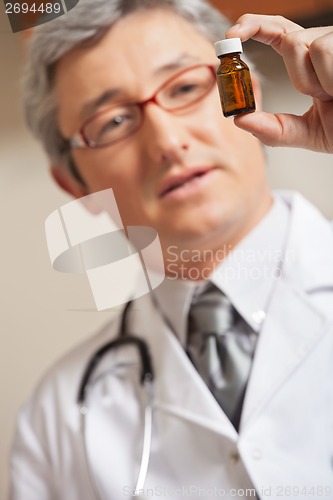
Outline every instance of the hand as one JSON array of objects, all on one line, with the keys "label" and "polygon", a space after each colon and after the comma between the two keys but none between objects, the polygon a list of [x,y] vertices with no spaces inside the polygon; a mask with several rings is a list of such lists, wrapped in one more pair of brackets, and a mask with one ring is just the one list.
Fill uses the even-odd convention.
[{"label": "hand", "polygon": [[238,37],[245,41],[250,38],[269,45],[283,57],[291,82],[297,90],[313,98],[312,106],[302,117],[290,114],[272,114],[261,112],[243,115],[235,118],[235,125],[253,134],[265,144],[272,146],[294,146],[321,152],[333,153],[333,26],[317,28],[306,29],[280,16],[272,16],[245,14],[239,18],[236,24],[226,34],[227,38]]}]

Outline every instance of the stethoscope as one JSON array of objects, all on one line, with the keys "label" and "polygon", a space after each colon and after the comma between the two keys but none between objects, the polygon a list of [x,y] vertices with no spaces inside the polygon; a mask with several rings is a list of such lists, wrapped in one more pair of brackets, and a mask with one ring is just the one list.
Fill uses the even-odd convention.
[{"label": "stethoscope", "polygon": [[118,337],[114,340],[107,343],[96,351],[89,360],[81,380],[78,393],[77,401],[79,405],[80,417],[80,427],[84,451],[85,459],[90,481],[95,496],[97,500],[102,500],[89,459],[87,447],[86,432],[86,420],[89,410],[87,400],[88,389],[92,376],[104,355],[113,350],[125,346],[132,345],[136,347],[139,353],[141,368],[140,382],[144,389],[146,396],[146,401],[144,411],[144,420],[143,443],[140,468],[133,496],[140,497],[146,480],[151,449],[152,433],[152,414],[153,392],[152,387],[154,378],[150,353],[147,343],[139,337],[126,335],[126,319],[129,308],[132,302],[130,300],[126,305],[122,314]]}]

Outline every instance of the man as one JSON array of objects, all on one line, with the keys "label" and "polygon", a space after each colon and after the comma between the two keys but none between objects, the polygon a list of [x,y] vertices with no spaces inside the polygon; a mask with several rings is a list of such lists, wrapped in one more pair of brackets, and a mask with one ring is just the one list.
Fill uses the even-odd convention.
[{"label": "man", "polygon": [[[143,496],[210,498],[332,497],[333,423],[332,359],[333,337],[333,234],[329,223],[298,194],[271,194],[265,175],[265,162],[260,141],[272,145],[290,145],[333,153],[332,28],[305,29],[281,17],[245,15],[226,34],[231,37],[252,38],[271,45],[284,59],[294,87],[314,98],[311,109],[302,117],[256,113],[227,120],[222,115],[213,70],[217,65],[212,42],[222,37],[227,27],[224,18],[201,0],[97,0],[93,2],[82,0],[72,12],[38,30],[32,50],[26,83],[27,116],[33,129],[42,140],[52,162],[52,174],[57,183],[76,198],[112,187],[124,225],[151,226],[157,230],[163,250],[167,280],[151,294],[137,300],[127,313],[126,332],[144,339],[150,347],[154,369],[152,440],[146,480],[137,483],[143,445],[145,401],[139,379],[140,366],[134,349],[124,347],[106,356],[94,372],[89,392],[89,408],[83,436],[80,429],[80,412],[76,400],[83,373],[93,353],[118,335],[121,314],[100,333],[68,355],[51,370],[20,414],[12,458],[12,499],[116,499],[133,494],[138,483]],[[215,302],[230,338],[239,363],[235,370],[244,373],[236,389],[226,394],[230,353],[209,326],[198,327],[195,316],[213,318]],[[260,107],[259,84],[254,75],[254,90]],[[198,347],[200,329],[207,342]]]}]

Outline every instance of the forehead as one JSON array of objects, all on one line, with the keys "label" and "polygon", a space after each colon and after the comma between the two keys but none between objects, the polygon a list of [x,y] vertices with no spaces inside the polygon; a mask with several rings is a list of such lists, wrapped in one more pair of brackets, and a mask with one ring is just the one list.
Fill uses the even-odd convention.
[{"label": "forehead", "polygon": [[55,76],[55,92],[58,105],[60,130],[66,135],[73,133],[82,123],[82,110],[87,102],[95,99],[104,92],[114,88],[120,89],[126,97],[140,99],[146,98],[156,87],[178,69],[202,62],[215,64],[216,60],[212,43],[187,21],[171,11],[157,9],[150,11],[144,10],[133,13],[119,20],[96,45],[82,49],[74,49],[63,57],[57,65]]}]

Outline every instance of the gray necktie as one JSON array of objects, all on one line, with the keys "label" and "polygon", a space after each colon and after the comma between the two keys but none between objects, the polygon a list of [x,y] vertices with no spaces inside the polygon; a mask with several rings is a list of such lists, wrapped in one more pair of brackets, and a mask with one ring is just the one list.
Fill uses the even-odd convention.
[{"label": "gray necktie", "polygon": [[242,403],[251,366],[252,356],[238,331],[239,328],[243,329],[245,321],[239,315],[225,295],[212,284],[207,290],[193,301],[189,315],[189,322],[188,351],[193,363],[224,411],[237,429],[238,427]]}]

